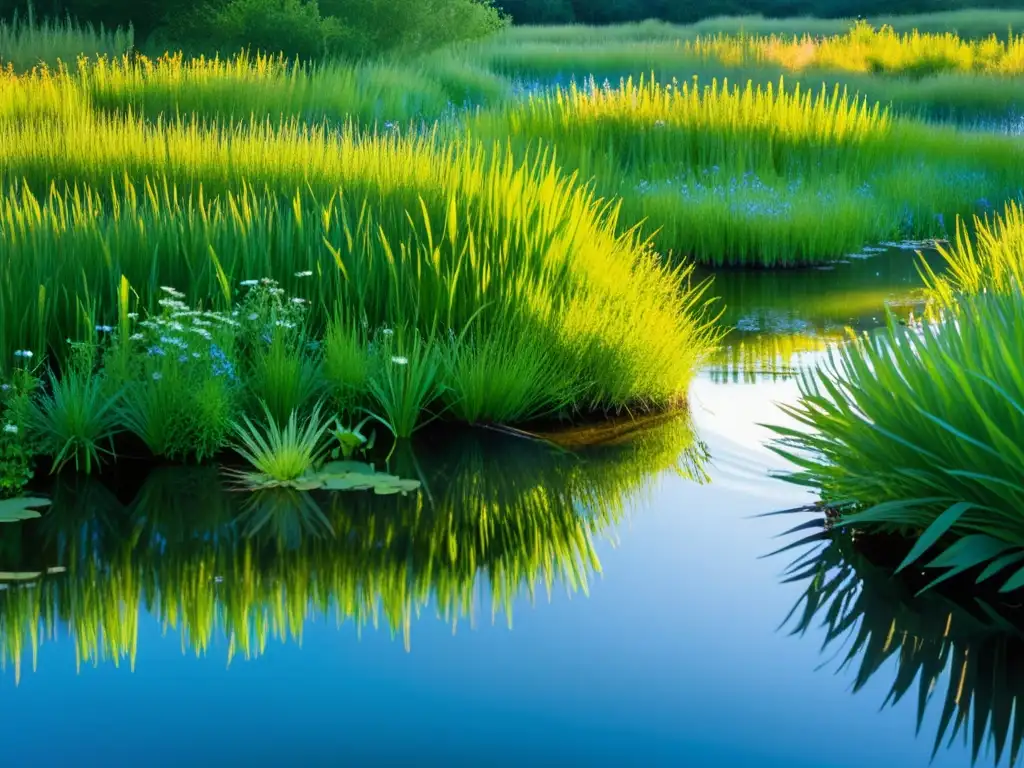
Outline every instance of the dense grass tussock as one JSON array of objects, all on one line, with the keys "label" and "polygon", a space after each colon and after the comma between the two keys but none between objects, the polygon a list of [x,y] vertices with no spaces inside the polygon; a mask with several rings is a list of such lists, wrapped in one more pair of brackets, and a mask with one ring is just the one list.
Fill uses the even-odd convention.
[{"label": "dense grass tussock", "polygon": [[958,215],[988,210],[988,198],[1017,196],[1024,176],[1024,149],[1011,138],[969,133],[894,119],[884,109],[840,90],[807,92],[798,86],[684,82],[664,83],[624,80],[618,88],[572,86],[480,114],[472,124],[478,136],[510,135],[521,149],[539,140],[555,145],[560,163],[594,179],[600,193],[623,198],[623,213],[630,221],[645,221],[660,249],[710,264],[789,266],[830,261],[882,241],[944,237]]},{"label": "dense grass tussock", "polygon": [[1011,200],[1001,213],[995,213],[992,217],[974,218],[972,227],[962,220],[957,221],[956,238],[951,245],[939,245],[938,249],[944,260],[941,272],[923,264],[923,276],[932,297],[941,308],[955,308],[958,298],[986,293],[1011,294],[1024,292],[1024,204]]},{"label": "dense grass tussock", "polygon": [[[691,287],[688,272],[668,267],[632,230],[621,234],[617,212],[541,157],[524,163],[501,151],[492,156],[473,144],[437,149],[431,138],[384,136],[360,139],[297,127],[279,130],[164,126],[105,119],[72,134],[7,124],[1,143],[9,187],[0,209],[3,288],[0,333],[3,364],[9,371],[18,350],[50,355],[59,366],[67,354],[66,338],[101,342],[113,333],[122,342],[137,331],[124,320],[128,313],[161,318],[172,290],[201,310],[243,313],[247,280],[274,279],[274,288],[307,309],[300,326],[314,341],[323,338],[332,317],[345,331],[336,337],[336,355],[368,360],[380,329],[394,329],[392,356],[403,359],[402,376],[429,377],[379,389],[377,400],[400,407],[415,390],[421,393],[408,421],[441,403],[470,420],[516,421],[546,412],[667,405],[678,399],[714,340],[698,287]],[[259,309],[254,324],[282,319]],[[376,387],[372,380],[352,384],[363,393]],[[333,366],[340,387],[348,365]]]},{"label": "dense grass tussock", "polygon": [[[902,566],[925,561],[929,568],[950,568],[938,580],[970,568],[988,566],[978,580],[1000,576],[1008,590],[1024,585],[1024,521],[1019,512],[1024,501],[1024,455],[1018,443],[1024,427],[1024,389],[1020,353],[1014,346],[1024,319],[1024,303],[1019,294],[989,295],[963,302],[955,321],[913,328],[898,326],[872,338],[865,338],[831,353],[828,364],[802,378],[800,404],[783,409],[801,424],[802,430],[775,428],[782,438],[777,450],[795,461],[800,469],[789,480],[820,489],[824,501],[844,509],[844,523],[867,530],[891,531],[920,537]],[[936,556],[933,547],[947,535],[953,544]]]}]

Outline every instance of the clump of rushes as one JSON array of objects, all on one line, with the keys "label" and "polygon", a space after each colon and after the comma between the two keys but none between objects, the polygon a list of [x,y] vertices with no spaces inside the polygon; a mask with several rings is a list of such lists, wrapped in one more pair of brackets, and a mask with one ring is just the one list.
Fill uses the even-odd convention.
[{"label": "clump of rushes", "polygon": [[234,450],[253,467],[254,471],[232,471],[244,487],[251,489],[296,483],[316,469],[327,450],[324,439],[330,424],[322,415],[322,405],[318,403],[300,425],[300,417],[297,411],[292,411],[284,425],[280,426],[270,409],[264,402],[263,407],[264,423],[257,425],[245,415],[240,422],[231,423],[235,439],[232,445]]},{"label": "clump of rushes", "polygon": [[90,366],[72,365],[59,376],[49,373],[46,385],[36,399],[30,424],[37,437],[40,451],[53,457],[54,471],[58,471],[69,463],[73,463],[76,470],[88,474],[99,467],[103,456],[114,456],[113,438],[120,430],[117,415],[119,393],[111,394],[106,391],[105,383]]},{"label": "clump of rushes", "polygon": [[373,403],[370,411],[374,417],[389,429],[396,438],[410,438],[414,431],[438,415],[434,414],[425,419],[426,411],[438,398],[443,390],[441,382],[442,364],[442,343],[436,339],[424,339],[414,330],[383,328],[374,338],[375,355],[368,381],[369,392]]},{"label": "clump of rushes", "polygon": [[979,582],[997,577],[1006,591],[1024,586],[1024,479],[1024,452],[1019,443],[1024,430],[1024,364],[1018,343],[1024,323],[1024,300],[1018,292],[963,298],[955,316],[939,323],[910,328],[896,324],[877,336],[862,338],[831,353],[827,365],[802,377],[800,402],[783,409],[801,425],[799,429],[773,427],[780,439],[774,448],[800,467],[788,479],[820,490],[825,503],[838,506],[844,523],[866,531],[897,532],[917,539],[900,568],[921,564],[937,574],[931,585],[973,568]]}]

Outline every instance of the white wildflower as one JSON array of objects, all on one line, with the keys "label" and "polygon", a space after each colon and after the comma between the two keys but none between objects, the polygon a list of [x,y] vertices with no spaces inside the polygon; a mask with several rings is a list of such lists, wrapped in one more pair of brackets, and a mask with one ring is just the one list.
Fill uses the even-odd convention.
[{"label": "white wildflower", "polygon": [[248,320],[253,321],[257,320],[259,316],[257,315],[259,314],[254,312],[248,315]]},{"label": "white wildflower", "polygon": [[298,305],[306,304],[305,303],[305,299],[304,299],[300,297],[294,297],[291,299],[291,303]]},{"label": "white wildflower", "polygon": [[97,325],[94,330],[98,333],[110,333],[114,331],[113,327],[106,325]]},{"label": "white wildflower", "polygon": [[393,356],[391,359],[392,363],[398,365],[407,365],[409,361],[407,357],[401,356]]},{"label": "white wildflower", "polygon": [[129,338],[130,341],[140,341],[144,339],[144,334],[140,333],[132,334]]},{"label": "white wildflower", "polygon": [[17,358],[31,359],[35,354],[30,350],[16,350],[13,355]]},{"label": "white wildflower", "polygon": [[158,381],[162,379],[162,373],[158,372],[154,372],[152,375],[152,379],[155,381]]},{"label": "white wildflower", "polygon": [[245,287],[252,287],[258,285],[260,281],[253,279],[248,280],[240,281],[240,286]]},{"label": "white wildflower", "polygon": [[314,273],[310,270],[295,272],[294,275],[296,278],[300,278],[311,277]]},{"label": "white wildflower", "polygon": [[8,423],[4,426],[3,431],[8,434],[18,434],[19,430],[18,425]]}]

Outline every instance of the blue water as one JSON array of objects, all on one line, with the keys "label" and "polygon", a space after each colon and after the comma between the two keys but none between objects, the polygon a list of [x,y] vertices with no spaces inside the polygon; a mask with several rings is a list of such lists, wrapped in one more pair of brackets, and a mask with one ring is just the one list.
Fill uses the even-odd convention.
[{"label": "blue water", "polygon": [[[887,665],[857,694],[851,692],[852,672],[834,673],[838,664],[819,652],[821,636],[793,637],[778,628],[803,586],[779,583],[786,558],[764,558],[791,521],[751,516],[809,501],[805,493],[766,475],[781,463],[759,445],[765,434],[755,423],[773,414],[773,402],[795,397],[794,382],[718,385],[705,376],[693,387],[692,402],[697,433],[711,451],[710,482],[703,485],[670,472],[658,476],[630,506],[627,518],[596,543],[603,573],[591,580],[589,596],[555,588],[551,598],[516,599],[512,629],[501,616],[492,622],[488,597],[480,594],[475,621],[453,628],[427,609],[412,625],[410,650],[386,628],[362,630],[326,617],[306,623],[302,643],[271,641],[263,655],[226,664],[227,643],[220,634],[203,658],[182,650],[180,637],[144,611],[139,623],[135,671],[107,662],[76,672],[73,641],[65,635],[42,646],[35,672],[27,661],[17,687],[10,667],[0,679],[4,766],[239,764],[258,765],[523,764],[835,767],[839,766],[928,766],[938,705],[928,712],[920,737],[915,736],[916,701],[880,709],[896,669]],[[960,743],[939,753],[934,766],[968,766],[969,753]]]}]

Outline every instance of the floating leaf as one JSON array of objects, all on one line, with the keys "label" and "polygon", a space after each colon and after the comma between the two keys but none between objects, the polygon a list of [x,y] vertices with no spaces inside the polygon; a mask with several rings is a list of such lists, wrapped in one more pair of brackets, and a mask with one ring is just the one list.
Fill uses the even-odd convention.
[{"label": "floating leaf", "polygon": [[0,501],[0,523],[21,521],[40,517],[41,513],[32,508],[48,506],[51,502],[47,499],[31,497],[19,497]]}]

